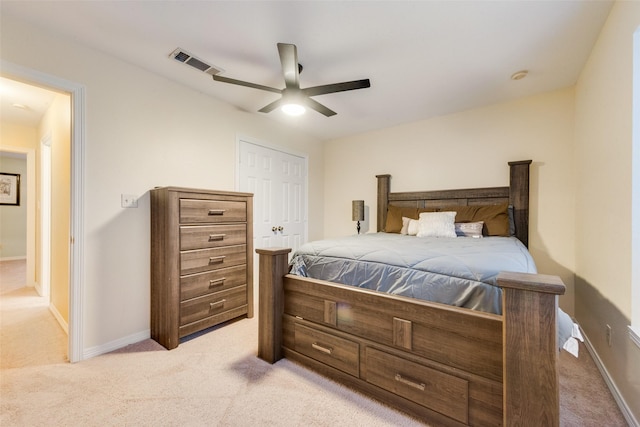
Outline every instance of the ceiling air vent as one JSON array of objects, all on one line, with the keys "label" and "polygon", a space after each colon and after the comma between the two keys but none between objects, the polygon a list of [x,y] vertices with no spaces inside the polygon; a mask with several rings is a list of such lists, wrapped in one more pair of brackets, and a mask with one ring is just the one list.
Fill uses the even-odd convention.
[{"label": "ceiling air vent", "polygon": [[194,56],[182,49],[178,48],[171,53],[170,57],[182,63],[189,65],[194,68],[198,70],[206,73],[212,75],[220,74],[223,70],[220,68],[210,65],[206,63],[200,59]]}]

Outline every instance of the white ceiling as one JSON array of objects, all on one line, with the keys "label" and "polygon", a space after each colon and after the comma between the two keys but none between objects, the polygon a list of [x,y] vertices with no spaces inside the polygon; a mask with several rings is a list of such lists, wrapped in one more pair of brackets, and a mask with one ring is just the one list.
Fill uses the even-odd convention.
[{"label": "white ceiling", "polygon": [[[570,86],[576,82],[613,3],[607,0],[469,1],[439,1],[1,1],[0,12],[6,17],[24,19],[190,87],[252,113],[287,123],[324,140],[396,125]],[[314,98],[339,114],[328,118],[311,110],[296,119],[277,111],[265,114],[256,111],[278,98],[277,94],[213,81],[210,76],[169,58],[170,52],[179,47],[201,59],[224,70],[224,76],[279,88],[284,88],[276,42],[297,44],[300,63],[305,67],[300,77],[301,88],[366,78],[371,79],[371,88],[319,96]],[[529,77],[518,81],[509,79],[513,72],[529,69]]]},{"label": "white ceiling", "polygon": [[45,113],[48,109],[56,96],[55,92],[42,88],[2,77],[0,77],[0,119],[4,122],[15,123],[32,127],[36,127],[40,122]]}]

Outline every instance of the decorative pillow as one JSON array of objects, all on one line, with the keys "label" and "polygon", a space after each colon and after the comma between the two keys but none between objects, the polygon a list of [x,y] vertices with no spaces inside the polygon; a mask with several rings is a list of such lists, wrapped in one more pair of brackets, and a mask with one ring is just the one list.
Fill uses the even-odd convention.
[{"label": "decorative pillow", "polygon": [[402,217],[403,225],[401,230],[401,234],[414,236],[417,234],[419,225],[419,221],[418,220],[405,217]]},{"label": "decorative pillow", "polygon": [[510,233],[508,207],[508,203],[504,203],[499,205],[495,205],[479,206],[473,218],[473,221],[484,221],[484,233],[488,236],[503,236],[507,237],[511,235]]},{"label": "decorative pillow", "polygon": [[447,237],[454,238],[456,237],[454,221],[456,216],[456,212],[426,212],[420,214],[419,227],[417,237]]},{"label": "decorative pillow", "polygon": [[456,221],[461,223],[464,222],[477,222],[484,221],[483,235],[488,236],[510,236],[509,218],[508,207],[508,203],[504,203],[497,205],[491,205],[451,206],[440,209],[443,211],[452,211],[456,212]]},{"label": "decorative pillow", "polygon": [[417,208],[409,207],[401,207],[389,205],[387,211],[386,223],[384,231],[388,233],[400,233],[403,225],[402,217],[417,219],[418,215]]},{"label": "decorative pillow", "polygon": [[478,222],[455,223],[455,231],[457,236],[465,237],[482,238],[483,236],[483,227],[484,221],[480,221]]},{"label": "decorative pillow", "polygon": [[451,211],[456,212],[456,222],[461,223],[474,222],[474,216],[477,212],[478,206],[454,205],[455,206],[450,206],[440,209],[440,211]]},{"label": "decorative pillow", "polygon": [[402,217],[402,227],[400,233],[400,234],[405,235],[409,234],[408,233],[408,229],[409,223],[411,220],[411,219],[406,217]]}]

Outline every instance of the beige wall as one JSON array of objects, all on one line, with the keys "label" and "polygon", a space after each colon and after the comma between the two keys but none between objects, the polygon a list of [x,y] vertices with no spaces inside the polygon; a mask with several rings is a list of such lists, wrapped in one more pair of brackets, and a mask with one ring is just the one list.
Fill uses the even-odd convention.
[{"label": "beige wall", "polygon": [[[576,219],[576,313],[579,321],[637,420],[640,420],[640,348],[630,340],[627,330],[631,317],[631,228],[631,181],[633,64],[633,35],[640,25],[640,2],[618,1],[614,6],[576,86]],[[612,327],[612,346],[607,346],[605,330],[607,324]]]},{"label": "beige wall", "polygon": [[509,177],[508,161],[532,159],[530,237],[530,249],[540,272],[559,275],[567,286],[567,294],[561,298],[560,304],[568,313],[573,313],[574,247],[573,207],[574,203],[573,142],[574,94],[572,88],[404,125],[325,143],[325,233],[327,237],[355,233],[355,224],[351,222],[351,199],[364,199],[366,207],[364,231],[376,232],[376,174],[392,174],[391,191],[431,190],[457,188],[501,186],[508,185]]},{"label": "beige wall", "polygon": [[[131,337],[139,337],[149,330],[149,189],[157,186],[170,185],[230,190],[235,190],[236,137],[240,135],[288,148],[309,156],[309,238],[318,238],[323,236],[323,165],[322,146],[317,140],[256,114],[245,113],[214,99],[136,67],[24,23],[2,17],[1,55],[3,60],[62,78],[86,87],[85,195],[83,203],[85,239],[85,277],[81,278],[84,288],[84,351],[93,354],[102,346]],[[124,209],[119,206],[122,193],[140,196],[137,209]]]},{"label": "beige wall", "polygon": [[[51,303],[67,325],[69,320],[69,286],[70,278],[69,274],[70,232],[70,214],[71,198],[70,185],[71,141],[70,128],[71,124],[70,107],[70,96],[61,94],[56,96],[40,124],[39,129],[39,141],[47,135],[51,136],[51,225],[50,296]],[[38,265],[40,265],[40,254],[39,250]],[[38,194],[40,198],[40,184]]]},{"label": "beige wall", "polygon": [[20,179],[19,186],[19,206],[7,205],[0,205],[0,260],[7,259],[15,259],[26,258],[27,252],[27,200],[26,196],[27,180],[27,167],[26,154],[19,158],[12,156],[8,156],[0,152],[0,173],[18,174]]},{"label": "beige wall", "polygon": [[21,148],[25,150],[36,149],[38,141],[37,138],[37,128],[28,126],[11,123],[7,123],[0,120],[0,150],[4,147],[12,147]]}]

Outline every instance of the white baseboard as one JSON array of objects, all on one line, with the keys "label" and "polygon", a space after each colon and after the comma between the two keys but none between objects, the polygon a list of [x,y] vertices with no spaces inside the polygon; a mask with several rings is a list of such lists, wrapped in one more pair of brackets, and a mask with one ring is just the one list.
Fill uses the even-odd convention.
[{"label": "white baseboard", "polygon": [[68,324],[64,319],[57,309],[53,304],[49,304],[49,309],[52,313],[64,331],[67,336],[69,333],[68,328]]},{"label": "white baseboard", "polygon": [[136,333],[102,345],[92,347],[84,350],[83,353],[82,360],[84,360],[119,349],[128,345],[136,343],[144,340],[150,338],[150,329]]},{"label": "white baseboard", "polygon": [[613,396],[629,426],[634,427],[640,427],[640,425],[634,416],[618,389],[599,356],[590,342],[585,332],[581,329],[585,342],[584,340],[585,345]]}]

